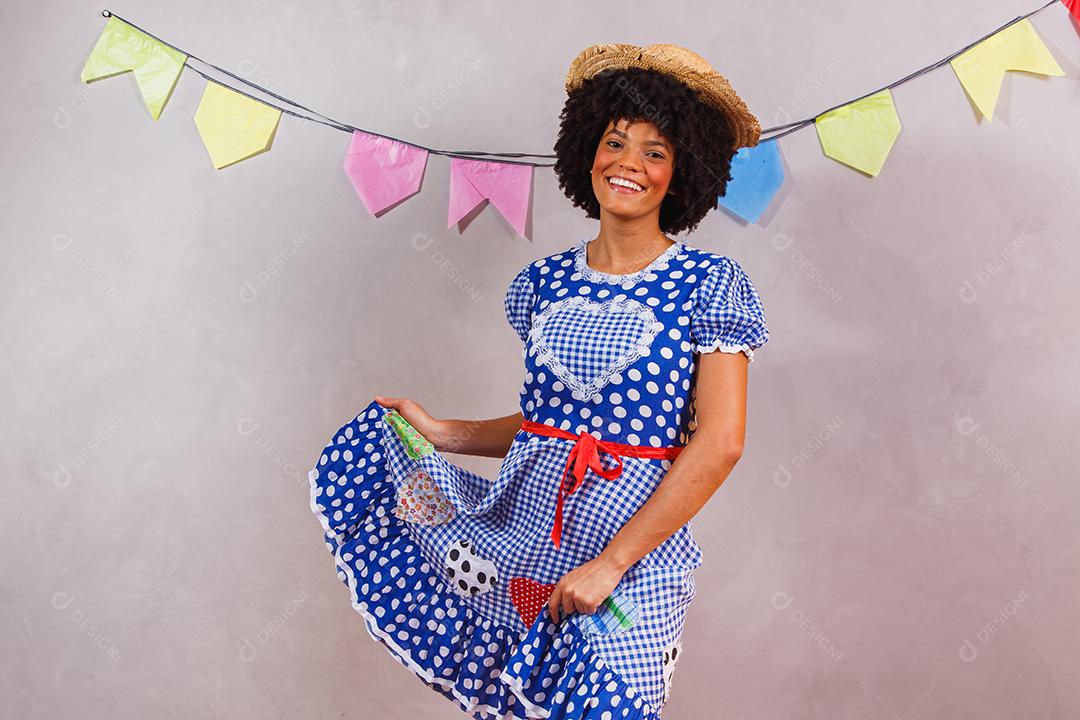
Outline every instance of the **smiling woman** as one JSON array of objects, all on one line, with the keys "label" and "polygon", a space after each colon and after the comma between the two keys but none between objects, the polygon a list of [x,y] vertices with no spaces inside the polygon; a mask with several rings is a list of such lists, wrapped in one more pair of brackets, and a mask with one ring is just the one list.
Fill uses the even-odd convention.
[{"label": "smiling woman", "polygon": [[[731,118],[719,109],[704,104],[696,92],[671,75],[652,70],[633,68],[602,72],[585,80],[569,94],[561,115],[560,132],[554,148],[556,153],[555,173],[561,188],[574,205],[584,209],[587,217],[600,219],[605,199],[620,191],[611,187],[612,177],[621,177],[641,187],[635,196],[631,191],[615,197],[622,199],[632,197],[648,206],[643,211],[659,207],[658,226],[663,233],[676,234],[693,230],[711,209],[716,207],[716,197],[723,195],[730,179],[730,162],[738,148]],[[618,165],[631,157],[631,165]]]},{"label": "smiling woman", "polygon": [[[759,295],[737,261],[665,236],[695,227],[724,190],[737,142],[756,143],[757,121],[737,105],[727,110],[679,79],[693,70],[697,86],[722,80],[702,71],[700,58],[682,49],[604,45],[586,49],[572,64],[555,169],[571,200],[601,221],[598,235],[522,267],[510,281],[504,298],[507,321],[523,343],[524,376],[514,414],[482,421],[436,419],[412,399],[379,396],[336,433],[311,472],[311,504],[367,630],[422,680],[476,718],[548,718],[562,720],[659,720],[683,651],[681,636],[702,555],[688,523],[732,469],[743,448],[747,366],[769,335]],[[504,457],[497,477],[491,481],[453,463],[444,452]],[[656,60],[653,70],[625,65]]]},{"label": "smiling woman", "polygon": [[662,199],[667,190],[673,173],[675,152],[652,122],[640,121],[632,124],[623,118],[616,122],[611,122],[606,129],[602,141],[596,151],[592,172],[594,183],[606,182],[611,190],[620,194],[637,195],[651,190]]}]

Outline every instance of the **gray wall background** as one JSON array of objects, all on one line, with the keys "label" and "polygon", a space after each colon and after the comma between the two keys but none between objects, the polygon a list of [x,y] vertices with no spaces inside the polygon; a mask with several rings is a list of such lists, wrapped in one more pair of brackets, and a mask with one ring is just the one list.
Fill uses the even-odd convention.
[{"label": "gray wall background", "polygon": [[[83,86],[78,74],[105,21],[99,4],[7,2],[0,13],[10,63],[4,75],[2,223],[9,253],[0,268],[3,469],[0,594],[0,708],[12,718],[456,718],[461,712],[423,686],[363,631],[309,509],[306,474],[332,433],[375,394],[408,394],[444,417],[490,417],[515,411],[520,345],[502,317],[502,292],[517,268],[597,230],[561,195],[548,168],[536,171],[528,242],[488,206],[463,230],[445,230],[448,160],[432,156],[422,192],[380,219],[369,217],[340,168],[347,134],[285,116],[269,153],[214,171],[192,122],[205,80],[186,70],[158,123],[151,120],[129,75]],[[790,180],[761,225],[746,226],[717,210],[686,241],[739,259],[762,293],[773,337],[752,366],[747,450],[740,465],[693,523],[705,555],[668,718],[1078,718],[1080,499],[1077,486],[1080,218],[1076,210],[1079,30],[1059,4],[1031,19],[1067,75],[1059,78],[1007,73],[995,121],[982,123],[949,67],[894,90],[903,129],[882,174],[873,180],[824,156],[812,127],[781,140]],[[594,41],[673,42],[695,49],[726,73],[765,127],[813,115],[935,61],[1039,2],[778,2],[565,4],[342,2],[248,2],[126,3],[106,7],[193,53],[344,121],[444,149],[551,152],[569,60]],[[458,457],[463,465],[494,475],[498,462]]]}]

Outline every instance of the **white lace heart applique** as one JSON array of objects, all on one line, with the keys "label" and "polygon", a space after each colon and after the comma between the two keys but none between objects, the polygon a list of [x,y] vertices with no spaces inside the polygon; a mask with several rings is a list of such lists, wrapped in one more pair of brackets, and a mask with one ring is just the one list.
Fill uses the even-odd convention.
[{"label": "white lace heart applique", "polygon": [[618,373],[647,353],[655,337],[663,327],[650,308],[632,299],[615,299],[597,303],[583,296],[575,296],[551,303],[536,316],[530,335],[532,350],[537,353],[536,363],[546,365],[572,392],[576,400],[591,400]]}]

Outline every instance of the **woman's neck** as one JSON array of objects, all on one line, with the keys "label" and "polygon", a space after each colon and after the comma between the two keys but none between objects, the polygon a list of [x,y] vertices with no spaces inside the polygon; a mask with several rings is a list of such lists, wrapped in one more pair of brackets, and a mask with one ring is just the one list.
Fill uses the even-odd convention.
[{"label": "woman's neck", "polygon": [[676,242],[668,238],[655,226],[638,229],[611,229],[602,226],[596,238],[588,243],[586,261],[589,267],[600,272],[618,274],[633,273],[647,266]]}]

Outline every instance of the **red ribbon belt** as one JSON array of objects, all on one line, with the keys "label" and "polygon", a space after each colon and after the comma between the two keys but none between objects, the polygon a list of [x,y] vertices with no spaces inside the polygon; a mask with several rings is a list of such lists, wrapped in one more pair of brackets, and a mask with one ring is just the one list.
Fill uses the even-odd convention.
[{"label": "red ribbon belt", "polygon": [[[586,431],[576,434],[547,424],[524,420],[520,429],[538,435],[576,440],[569,453],[566,466],[559,485],[554,522],[551,537],[556,547],[560,545],[562,525],[562,511],[564,499],[564,486],[572,467],[574,482],[565,492],[566,496],[576,491],[583,482],[587,469],[591,468],[599,476],[609,480],[617,478],[622,472],[622,456],[674,460],[685,446],[656,447],[625,444],[601,440]],[[600,464],[599,450],[615,457],[617,465],[607,470]]]}]

